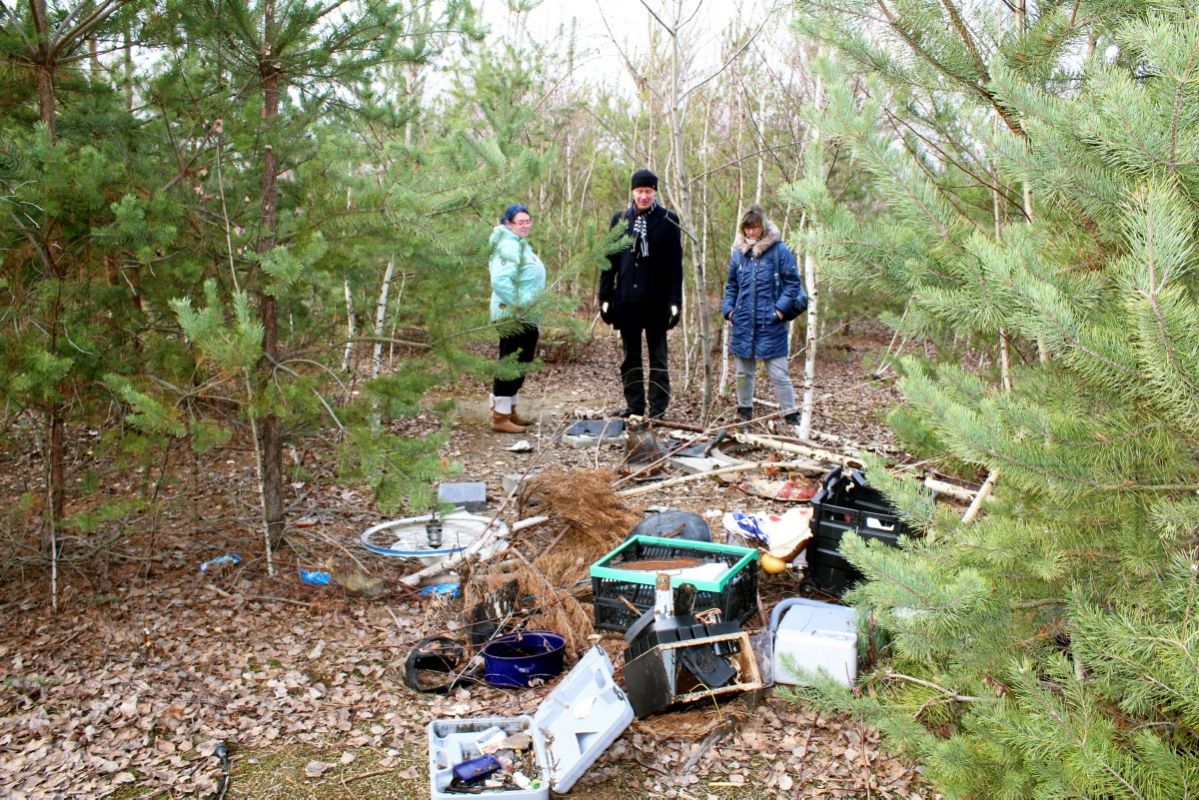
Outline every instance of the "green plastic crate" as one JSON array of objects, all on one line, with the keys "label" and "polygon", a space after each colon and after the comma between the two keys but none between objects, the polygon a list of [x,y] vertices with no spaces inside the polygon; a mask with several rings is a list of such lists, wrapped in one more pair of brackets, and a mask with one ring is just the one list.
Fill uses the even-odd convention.
[{"label": "green plastic crate", "polygon": [[[687,557],[728,564],[729,569],[720,580],[695,580],[672,575],[672,588],[687,582],[697,590],[696,610],[719,607],[723,619],[743,624],[757,611],[758,553],[755,549],[723,544],[644,536],[634,536],[590,567],[596,628],[624,632],[643,613],[653,607],[656,590],[656,572],[620,569],[620,563],[644,559]],[[638,609],[636,613],[625,604],[625,599]]]}]

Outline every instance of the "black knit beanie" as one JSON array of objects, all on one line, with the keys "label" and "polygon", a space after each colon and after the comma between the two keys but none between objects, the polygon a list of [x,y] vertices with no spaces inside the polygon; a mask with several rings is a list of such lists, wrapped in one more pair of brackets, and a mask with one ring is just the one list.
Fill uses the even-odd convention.
[{"label": "black knit beanie", "polygon": [[658,185],[658,178],[653,172],[647,169],[641,169],[632,174],[630,190],[642,187],[647,187],[657,191]]}]

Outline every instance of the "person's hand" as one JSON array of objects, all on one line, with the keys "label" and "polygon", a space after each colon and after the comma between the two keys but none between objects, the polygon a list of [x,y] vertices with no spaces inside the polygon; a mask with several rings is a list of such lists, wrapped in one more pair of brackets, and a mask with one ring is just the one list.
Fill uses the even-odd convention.
[{"label": "person's hand", "polygon": [[607,302],[602,302],[600,310],[600,316],[602,321],[607,324],[612,324],[612,316],[610,312],[610,304]]},{"label": "person's hand", "polygon": [[667,329],[670,330],[677,326],[680,320],[680,315],[678,306],[674,305],[670,305],[670,315],[667,322]]},{"label": "person's hand", "polygon": [[784,320],[784,315],[780,310],[776,309],[775,310],[775,317],[781,321]]}]

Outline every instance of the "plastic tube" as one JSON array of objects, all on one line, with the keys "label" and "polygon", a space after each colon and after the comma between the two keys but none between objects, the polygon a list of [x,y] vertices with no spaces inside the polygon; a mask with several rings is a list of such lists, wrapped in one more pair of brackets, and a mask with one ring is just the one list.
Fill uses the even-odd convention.
[{"label": "plastic tube", "polygon": [[791,597],[783,600],[774,606],[771,613],[768,626],[769,634],[769,640],[772,648],[774,641],[777,627],[783,612],[792,607],[803,603],[805,598]]}]

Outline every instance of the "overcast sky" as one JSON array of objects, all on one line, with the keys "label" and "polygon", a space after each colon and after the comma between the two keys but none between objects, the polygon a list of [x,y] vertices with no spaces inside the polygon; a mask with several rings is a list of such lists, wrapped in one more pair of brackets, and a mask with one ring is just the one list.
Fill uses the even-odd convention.
[{"label": "overcast sky", "polygon": [[[650,28],[657,27],[646,8],[647,4],[669,22],[673,21],[678,0],[569,0],[543,0],[537,9],[525,16],[526,32],[517,29],[517,20],[507,10],[507,0],[483,0],[484,19],[496,34],[512,39],[522,36],[544,45],[555,45],[559,29],[570,32],[572,19],[577,19],[578,50],[589,53],[579,77],[606,86],[617,86],[632,91],[632,84],[620,55],[621,48],[631,55],[644,54],[648,49]],[[691,20],[685,27],[696,53],[695,70],[719,65],[722,33],[743,9],[759,7],[757,2],[731,2],[727,0],[682,0],[683,18]]]}]

